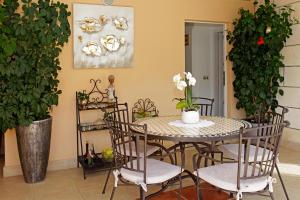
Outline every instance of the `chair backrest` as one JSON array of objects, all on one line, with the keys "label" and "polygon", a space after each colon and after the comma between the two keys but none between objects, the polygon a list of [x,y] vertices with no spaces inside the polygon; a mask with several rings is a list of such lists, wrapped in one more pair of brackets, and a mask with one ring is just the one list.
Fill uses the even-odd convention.
[{"label": "chair backrest", "polygon": [[285,114],[289,112],[288,108],[284,107],[285,106],[278,105],[276,109],[275,108],[275,112],[280,113],[282,116],[284,121],[284,118]]},{"label": "chair backrest", "polygon": [[257,118],[257,122],[258,126],[262,126],[267,125],[276,124],[280,123],[284,121],[284,117],[281,113],[273,112],[275,111],[270,111],[262,115],[258,115]]},{"label": "chair backrest", "polygon": [[[114,119],[114,120],[126,123],[129,123],[130,121],[129,115],[128,104],[126,103],[118,103],[120,104],[115,104],[114,110],[114,114],[116,115]],[[129,128],[125,126],[125,124],[122,124],[123,130],[127,130]]]},{"label": "chair backrest", "polygon": [[159,112],[156,107],[153,101],[148,98],[144,99],[139,99],[134,105],[132,109],[132,120],[133,122],[137,120],[138,118],[153,117],[157,117]]},{"label": "chair backrest", "polygon": [[[278,153],[280,141],[282,136],[283,128],[289,124],[286,122],[284,123],[276,123],[247,129],[243,128],[240,129],[239,140],[238,162],[238,166],[237,183],[238,189],[240,189],[240,182],[241,180],[272,176],[276,161]],[[248,132],[253,132],[253,131],[258,133],[257,137],[246,133]],[[254,157],[252,156],[254,151]]]},{"label": "chair backrest", "polygon": [[117,168],[125,168],[135,172],[139,172],[144,174],[144,181],[146,184],[146,161],[147,155],[146,157],[147,147],[147,125],[138,125],[129,123],[128,118],[128,108],[126,113],[126,109],[120,109],[116,108],[113,112],[108,113],[106,120],[105,120],[110,130],[111,141],[114,153],[115,163]]},{"label": "chair backrest", "polygon": [[212,114],[213,109],[214,99],[199,97],[192,97],[192,99],[194,102],[194,104],[199,106],[200,108],[199,107],[199,112],[201,116],[211,116]]},{"label": "chair backrest", "polygon": [[[199,114],[202,116],[211,116],[212,114],[213,109],[214,99],[207,98],[201,97],[192,97],[192,99],[194,103],[194,104],[199,106]],[[175,100],[180,101],[185,99],[183,98],[175,98],[172,100]]]},{"label": "chair backrest", "polygon": [[257,110],[257,111],[254,116],[254,119],[256,123],[263,125],[267,123],[273,122],[275,123],[282,122],[284,121],[284,117],[286,113],[288,113],[289,110],[285,107],[280,105],[278,105],[276,109],[265,112],[262,110]]}]

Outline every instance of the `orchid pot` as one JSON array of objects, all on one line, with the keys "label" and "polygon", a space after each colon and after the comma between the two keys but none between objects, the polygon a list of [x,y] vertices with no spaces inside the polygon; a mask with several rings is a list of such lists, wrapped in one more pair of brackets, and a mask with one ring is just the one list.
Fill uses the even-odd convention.
[{"label": "orchid pot", "polygon": [[182,112],[181,119],[183,123],[190,124],[198,123],[200,118],[199,112],[197,111],[185,111],[183,110]]}]

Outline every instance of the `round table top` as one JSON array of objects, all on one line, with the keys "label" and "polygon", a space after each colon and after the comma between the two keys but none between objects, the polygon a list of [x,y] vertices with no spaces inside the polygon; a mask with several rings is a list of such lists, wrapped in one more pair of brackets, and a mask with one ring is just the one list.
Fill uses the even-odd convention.
[{"label": "round table top", "polygon": [[160,139],[173,140],[181,142],[211,141],[222,140],[237,137],[239,133],[240,127],[249,127],[250,125],[249,123],[241,120],[237,120],[223,117],[207,116],[201,116],[200,119],[205,120],[211,121],[215,124],[207,127],[198,128],[182,127],[177,127],[169,124],[170,122],[178,120],[182,117],[178,116],[169,116],[167,117],[156,117],[139,119],[134,123],[140,125],[147,124],[148,135],[150,135]]}]

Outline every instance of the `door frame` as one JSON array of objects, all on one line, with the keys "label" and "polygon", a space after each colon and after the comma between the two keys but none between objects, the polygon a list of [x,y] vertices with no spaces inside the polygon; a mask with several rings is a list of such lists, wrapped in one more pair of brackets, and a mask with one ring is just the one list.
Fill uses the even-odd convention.
[{"label": "door frame", "polygon": [[[228,117],[229,113],[228,115],[228,83],[227,85],[228,77],[227,64],[226,60],[227,52],[227,46],[226,37],[227,23],[225,22],[215,22],[207,21],[189,20],[185,20],[184,23],[184,34],[185,32],[185,27],[186,23],[203,24],[222,25],[224,34],[223,35],[223,61],[224,79],[225,79],[224,82],[224,116],[227,117]],[[184,54],[184,56],[186,62],[186,57]],[[185,50],[184,53],[185,55]]]}]

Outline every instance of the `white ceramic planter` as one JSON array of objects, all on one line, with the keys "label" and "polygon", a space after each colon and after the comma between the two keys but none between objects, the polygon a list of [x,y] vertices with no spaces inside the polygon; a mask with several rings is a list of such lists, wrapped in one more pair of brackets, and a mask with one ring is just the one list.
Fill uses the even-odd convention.
[{"label": "white ceramic planter", "polygon": [[182,111],[182,118],[181,118],[183,122],[184,123],[189,124],[193,124],[199,122],[200,116],[199,117],[199,112],[197,111]]}]

